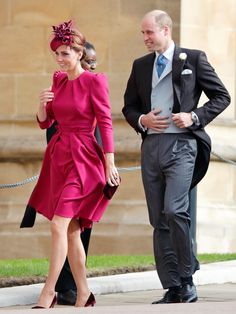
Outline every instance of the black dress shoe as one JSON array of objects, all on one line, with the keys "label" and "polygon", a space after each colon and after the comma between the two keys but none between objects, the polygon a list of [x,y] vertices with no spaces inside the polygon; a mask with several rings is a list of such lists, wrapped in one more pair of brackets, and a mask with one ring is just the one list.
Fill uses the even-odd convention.
[{"label": "black dress shoe", "polygon": [[189,303],[196,302],[198,299],[196,288],[194,284],[186,284],[182,286],[181,291],[181,299],[183,303]]},{"label": "black dress shoe", "polygon": [[180,292],[175,291],[171,289],[169,289],[164,295],[164,297],[162,299],[152,302],[152,304],[161,304],[176,303],[180,303],[181,301],[181,296]]},{"label": "black dress shoe", "polygon": [[75,305],[77,296],[77,292],[74,290],[66,290],[68,291],[58,292],[57,295],[57,304],[60,305]]}]

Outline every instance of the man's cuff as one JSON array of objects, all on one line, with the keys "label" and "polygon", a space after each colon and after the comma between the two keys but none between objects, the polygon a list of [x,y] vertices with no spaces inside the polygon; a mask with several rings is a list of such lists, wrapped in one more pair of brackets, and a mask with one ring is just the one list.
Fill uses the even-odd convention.
[{"label": "man's cuff", "polygon": [[141,118],[145,115],[143,114],[139,117],[138,122],[138,127],[144,132],[148,129],[142,125],[141,122]]},{"label": "man's cuff", "polygon": [[192,111],[191,110],[191,115],[193,123],[195,126],[200,126],[200,122],[198,117],[196,113]]}]

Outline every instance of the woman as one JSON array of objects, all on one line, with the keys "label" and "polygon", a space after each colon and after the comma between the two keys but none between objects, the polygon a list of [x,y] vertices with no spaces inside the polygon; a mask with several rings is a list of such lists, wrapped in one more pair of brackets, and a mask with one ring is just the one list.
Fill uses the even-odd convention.
[{"label": "woman", "polygon": [[86,42],[84,46],[85,46],[86,54],[85,58],[82,61],[81,59],[81,64],[83,68],[89,70],[89,71],[93,71],[96,70],[97,64],[97,60],[96,51],[94,45],[89,42]]},{"label": "woman", "polygon": [[[117,187],[120,182],[117,170],[114,163],[114,151],[113,134],[108,92],[107,80],[104,75],[92,73],[83,69],[80,62],[85,56],[84,50],[85,38],[69,21],[61,24],[57,27],[53,26],[54,37],[49,45],[55,54],[55,58],[62,71],[54,72],[52,91],[45,90],[40,95],[40,103],[37,114],[38,123],[41,128],[48,128],[56,119],[58,123],[57,131],[47,146],[39,179],[28,203],[29,206],[34,208],[50,220],[51,238],[51,252],[48,276],[39,298],[38,303],[34,308],[52,308],[56,302],[55,291],[55,285],[67,255],[78,292],[75,307],[91,306],[95,305],[95,298],[89,290],[86,277],[85,260],[85,254],[79,234],[82,230],[91,226],[93,222],[99,221],[109,201],[104,189],[106,182],[112,187]],[[94,137],[94,129],[97,122],[98,124],[102,139],[104,154]]]},{"label": "woman", "polygon": [[[77,296],[77,291],[75,282],[69,265],[68,258],[66,260],[60,274],[55,287],[55,291],[57,292],[57,304],[62,305],[75,305]],[[97,60],[96,51],[94,45],[86,41],[85,46],[86,56],[81,61],[82,68],[91,71],[95,71],[97,64]],[[87,258],[88,251],[92,227],[90,228],[85,228],[81,235],[81,239],[85,252]],[[47,143],[56,132],[55,123],[46,131],[47,137]],[[102,142],[100,134],[98,127],[95,127],[95,137],[99,145],[102,146]]]}]

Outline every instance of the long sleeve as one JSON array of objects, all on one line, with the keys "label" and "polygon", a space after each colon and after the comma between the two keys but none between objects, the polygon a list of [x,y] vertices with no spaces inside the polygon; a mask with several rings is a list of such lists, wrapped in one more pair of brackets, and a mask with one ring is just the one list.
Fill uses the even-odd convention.
[{"label": "long sleeve", "polygon": [[[50,102],[48,102],[46,106],[46,112],[47,116],[46,120],[42,121],[43,122],[39,121],[38,117],[36,116],[39,126],[42,129],[46,129],[50,127],[54,122],[55,120],[54,113],[52,107],[53,101]],[[53,76],[53,83],[51,89],[54,92],[57,82],[57,78],[60,72],[58,71],[56,71]]]},{"label": "long sleeve", "polygon": [[137,91],[138,87],[136,86],[135,75],[135,62],[134,62],[131,73],[129,78],[124,96],[124,106],[122,110],[122,111],[126,119],[131,126],[138,132],[142,132],[142,130],[139,126],[139,121],[140,117],[143,113],[141,109],[141,101]]},{"label": "long sleeve", "polygon": [[230,103],[230,96],[228,92],[212,67],[207,60],[205,53],[201,52],[197,61],[197,82],[200,86],[203,91],[209,99],[204,105],[194,110],[198,117],[202,126],[206,126],[210,122],[226,108]]},{"label": "long sleeve", "polygon": [[52,102],[48,102],[46,106],[46,110],[47,116],[46,120],[42,121],[39,121],[38,117],[36,116],[39,126],[41,129],[45,129],[50,127],[53,123],[55,121],[54,116],[52,109]]},{"label": "long sleeve", "polygon": [[101,135],[103,148],[105,153],[114,152],[114,145],[113,132],[111,112],[109,97],[109,92],[107,78],[103,73],[94,75],[90,89],[90,98],[96,118]]}]

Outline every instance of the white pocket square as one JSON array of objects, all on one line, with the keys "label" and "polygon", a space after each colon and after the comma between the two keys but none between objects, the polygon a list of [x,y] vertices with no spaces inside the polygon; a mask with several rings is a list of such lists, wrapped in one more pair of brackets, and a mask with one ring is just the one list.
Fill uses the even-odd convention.
[{"label": "white pocket square", "polygon": [[181,75],[187,75],[192,74],[192,70],[188,69],[186,69],[182,71]]}]

